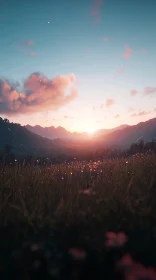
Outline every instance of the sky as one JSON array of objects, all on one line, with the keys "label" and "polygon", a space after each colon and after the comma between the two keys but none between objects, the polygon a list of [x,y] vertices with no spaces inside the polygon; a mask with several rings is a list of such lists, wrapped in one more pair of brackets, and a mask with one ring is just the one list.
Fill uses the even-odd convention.
[{"label": "sky", "polygon": [[61,0],[28,1],[20,0],[1,0],[0,14],[0,115],[23,125],[62,126],[71,131],[86,131],[91,132],[98,129],[115,127],[122,124],[134,124],[156,117],[156,0],[150,0],[117,0]]}]

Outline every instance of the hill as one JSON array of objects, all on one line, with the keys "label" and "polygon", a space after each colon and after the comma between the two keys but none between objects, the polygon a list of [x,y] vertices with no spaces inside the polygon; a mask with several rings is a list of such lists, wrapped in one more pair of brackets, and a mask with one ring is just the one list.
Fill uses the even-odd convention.
[{"label": "hill", "polygon": [[[84,156],[90,153],[94,153],[98,149],[109,148],[113,149],[114,148],[129,148],[132,143],[136,142],[140,139],[142,139],[146,142],[151,141],[156,138],[156,118],[138,124],[133,126],[127,126],[118,130],[92,138],[67,138],[59,139],[59,138],[51,140],[36,134],[30,131],[25,127],[18,124],[11,123],[6,119],[0,118],[0,150],[2,151],[5,145],[7,144],[11,146],[15,154],[38,156],[56,156],[60,155],[67,156],[76,156],[80,154]],[[64,129],[59,127],[59,131],[70,133]]]},{"label": "hill", "polygon": [[130,127],[128,125],[124,124],[122,125],[121,125],[117,127],[109,129],[100,129],[95,132],[95,136],[98,137],[96,136],[101,136],[107,134],[109,134],[115,131],[119,130],[123,130],[125,128]]},{"label": "hill", "polygon": [[[49,138],[50,139],[54,139],[58,138],[65,139],[85,140],[87,138],[88,140],[88,134],[85,132],[80,133],[76,132],[70,132],[68,131],[64,128],[60,126],[55,128],[54,126],[47,127],[43,127],[39,125],[34,126],[28,125],[26,125],[26,128],[30,131],[43,137]],[[101,129],[97,130],[94,134],[95,137],[102,136],[102,135],[110,133],[117,130],[121,130],[129,126],[127,125],[121,125],[121,126],[110,129]]]},{"label": "hill", "polygon": [[109,147],[115,147],[124,148],[128,148],[131,144],[136,142],[142,139],[146,142],[156,139],[156,118],[154,118],[147,121],[136,124],[138,125],[129,126],[121,130],[118,130],[111,133],[98,138],[98,141],[102,144],[100,145],[105,145]]},{"label": "hill", "polygon": [[43,127],[39,125],[34,126],[28,125],[26,125],[26,128],[30,131],[43,137],[45,137],[51,139],[55,139],[59,138],[64,139],[85,139],[87,137],[87,133],[81,133],[73,132],[73,133],[68,131],[64,128],[60,126],[56,127],[56,128],[53,126],[47,127]]},{"label": "hill", "polygon": [[49,153],[55,155],[55,154],[59,154],[61,151],[61,147],[63,148],[64,144],[63,141],[59,140],[55,140],[53,141],[49,139],[45,138],[42,137],[36,134],[29,131],[26,127],[22,126],[19,124],[10,123],[9,120],[0,118],[0,150],[3,150],[5,145],[7,144],[11,146],[16,154],[33,155],[48,155]]}]

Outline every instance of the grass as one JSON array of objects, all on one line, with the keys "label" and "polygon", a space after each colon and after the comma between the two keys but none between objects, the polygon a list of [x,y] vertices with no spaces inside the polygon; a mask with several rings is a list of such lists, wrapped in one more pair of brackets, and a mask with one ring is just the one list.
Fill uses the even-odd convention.
[{"label": "grass", "polygon": [[[155,254],[156,244],[156,155],[136,155],[127,159],[119,159],[102,162],[79,162],[75,161],[69,164],[46,166],[41,169],[37,167],[27,166],[1,166],[0,171],[0,242],[3,247],[7,247],[12,249],[20,244],[25,238],[45,229],[55,229],[58,233],[59,242],[65,247],[82,244],[93,248],[100,252],[103,247],[104,241],[104,233],[108,231],[112,231],[116,232],[121,231],[128,233],[130,240],[130,247],[132,251],[136,251],[140,250],[141,254],[143,249],[150,250]],[[7,236],[12,236],[9,242]]]}]

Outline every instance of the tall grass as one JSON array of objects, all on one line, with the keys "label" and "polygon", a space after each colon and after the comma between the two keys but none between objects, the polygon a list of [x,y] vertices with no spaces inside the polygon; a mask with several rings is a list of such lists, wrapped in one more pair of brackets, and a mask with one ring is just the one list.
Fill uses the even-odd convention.
[{"label": "tall grass", "polygon": [[113,230],[126,229],[130,230],[138,226],[145,229],[154,229],[156,218],[156,157],[153,155],[136,155],[127,160],[123,159],[112,160],[103,162],[79,162],[75,161],[69,164],[54,165],[42,168],[17,166],[2,166],[0,170],[0,227],[13,224],[17,229],[22,226],[24,231],[28,227],[38,231],[38,228],[62,226],[62,233],[71,226],[76,226],[81,225],[86,233],[98,242],[97,236],[98,232],[113,229]]}]

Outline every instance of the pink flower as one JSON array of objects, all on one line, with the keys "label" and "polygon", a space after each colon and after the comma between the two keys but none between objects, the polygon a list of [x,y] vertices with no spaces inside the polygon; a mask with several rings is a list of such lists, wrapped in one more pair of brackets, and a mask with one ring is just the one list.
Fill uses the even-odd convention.
[{"label": "pink flower", "polygon": [[120,269],[126,270],[131,268],[133,264],[133,260],[131,256],[128,254],[126,254],[117,262],[116,267],[117,265],[117,269],[122,270]]},{"label": "pink flower", "polygon": [[151,267],[147,268],[145,267],[139,263],[135,263],[132,267],[132,268],[129,272],[125,273],[125,279],[128,280],[156,280],[156,270],[153,268],[149,268]]},{"label": "pink flower", "polygon": [[80,190],[79,193],[84,193],[82,194],[91,195],[89,194],[94,195],[97,194],[91,190],[93,189],[90,188],[88,189]]},{"label": "pink flower", "polygon": [[78,260],[84,260],[86,258],[87,254],[84,250],[76,248],[71,248],[70,250],[69,248],[69,253],[72,257],[73,259]]},{"label": "pink flower", "polygon": [[128,240],[127,236],[122,232],[117,233],[117,234],[113,232],[107,232],[106,234],[106,238],[107,240],[105,242],[105,246],[109,248],[114,247],[120,247],[125,245],[125,244]]},{"label": "pink flower", "polygon": [[91,193],[91,189],[86,189],[82,191],[84,194],[90,194]]}]

